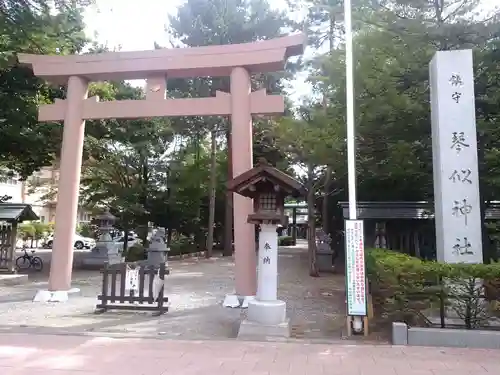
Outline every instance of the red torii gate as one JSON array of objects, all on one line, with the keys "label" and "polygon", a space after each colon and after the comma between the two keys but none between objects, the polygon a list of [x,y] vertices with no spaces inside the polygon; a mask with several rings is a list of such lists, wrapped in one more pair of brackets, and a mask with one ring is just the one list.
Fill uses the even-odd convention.
[{"label": "red torii gate", "polygon": [[[38,121],[64,121],[54,239],[48,291],[42,292],[39,299],[54,301],[66,300],[71,287],[73,255],[73,238],[76,225],[85,123],[87,119],[168,117],[173,116],[231,116],[231,142],[233,146],[232,169],[234,178],[252,168],[252,115],[263,114],[276,114],[284,112],[284,99],[278,95],[267,95],[265,90],[251,92],[250,74],[255,73],[266,73],[283,70],[288,57],[303,54],[305,37],[302,33],[270,40],[243,44],[133,52],[112,52],[89,55],[54,56],[18,54],[20,63],[31,66],[35,75],[55,84],[67,85],[67,97],[52,104],[40,105]],[[256,291],[254,225],[246,223],[246,217],[253,211],[252,200],[234,194],[235,289],[238,296],[254,296]],[[230,76],[230,93],[218,91],[215,97],[180,99],[170,99],[166,97],[166,78],[208,77]],[[97,97],[87,98],[88,82],[111,80],[128,80],[147,79],[146,98],[142,100],[124,100],[100,103]]]}]

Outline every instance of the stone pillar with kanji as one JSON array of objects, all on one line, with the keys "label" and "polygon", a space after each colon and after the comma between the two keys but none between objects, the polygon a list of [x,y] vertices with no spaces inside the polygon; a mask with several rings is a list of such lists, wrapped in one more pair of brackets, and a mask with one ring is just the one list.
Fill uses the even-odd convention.
[{"label": "stone pillar with kanji", "polygon": [[284,201],[287,196],[299,197],[307,195],[303,185],[293,178],[268,164],[265,160],[261,159],[256,167],[240,175],[228,183],[229,190],[246,197],[253,199],[254,204],[253,213],[248,215],[247,222],[260,226],[259,239],[257,277],[257,291],[256,298],[248,301],[248,307],[247,318],[241,322],[238,337],[253,338],[268,336],[289,337],[290,333],[289,320],[286,315],[286,303],[278,299],[278,240],[277,229],[279,225],[288,226],[288,217],[284,215]]}]

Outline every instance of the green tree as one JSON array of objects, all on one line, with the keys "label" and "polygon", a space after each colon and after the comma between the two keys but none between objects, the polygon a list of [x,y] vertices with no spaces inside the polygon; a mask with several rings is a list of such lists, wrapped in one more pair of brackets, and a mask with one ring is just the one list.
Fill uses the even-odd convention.
[{"label": "green tree", "polygon": [[40,103],[52,102],[55,97],[62,97],[63,90],[51,88],[36,78],[29,69],[16,63],[15,53],[55,54],[67,54],[79,52],[87,42],[85,37],[81,6],[87,3],[79,1],[56,1],[55,8],[51,8],[51,2],[43,0],[1,0],[0,5],[0,135],[1,142],[0,165],[5,168],[19,172],[22,177],[27,177],[35,170],[52,162],[59,149],[61,135],[60,126],[52,123],[44,124],[37,124],[37,108]]},{"label": "green tree", "polygon": [[[264,0],[187,0],[178,10],[177,15],[170,17],[169,22],[170,26],[169,31],[173,39],[171,43],[175,46],[195,46],[222,45],[249,42],[273,38],[282,35],[284,28],[291,25],[285,13],[271,8],[268,2]],[[229,91],[229,78],[200,78],[189,80],[170,80],[168,86],[172,91],[194,96],[213,96],[216,90]],[[270,140],[266,131],[270,122],[262,120],[255,123],[256,131],[254,135],[254,157],[265,156],[272,164],[286,158],[274,148],[267,146]],[[225,145],[230,150],[230,127],[226,118],[208,119],[182,119],[173,122],[174,128],[178,129],[176,123],[180,123],[185,128],[186,124],[192,124],[189,129],[196,129],[195,135],[204,137],[208,132],[214,129],[214,124],[226,129],[225,136]],[[271,92],[280,92],[282,88],[281,83],[283,73],[253,76],[253,88],[265,88]],[[227,192],[225,198],[225,239],[224,254],[229,256],[232,252],[232,194]],[[233,178],[229,165],[226,174],[228,179]]]},{"label": "green tree", "polygon": [[[325,70],[323,61],[334,52],[337,47],[338,41],[341,38],[343,30],[343,1],[337,0],[315,0],[304,2],[308,9],[306,20],[307,33],[309,37],[311,45],[316,48],[320,48],[326,45],[329,48],[327,53],[312,60],[309,67],[316,67],[324,76]],[[322,221],[322,227],[325,233],[329,233],[331,229],[329,223],[329,200],[334,170],[332,165],[327,165],[324,174],[324,178],[321,215]],[[328,107],[328,93],[327,86],[318,81],[317,89],[321,90],[323,110],[326,112]]]},{"label": "green tree", "polygon": [[[125,231],[139,227],[144,246],[148,245],[146,241],[148,224],[152,208],[151,200],[158,190],[166,186],[165,171],[166,167],[162,157],[165,151],[165,145],[169,143],[172,136],[169,121],[158,119],[94,121],[89,123],[85,146],[85,160],[82,171],[82,179],[81,200],[84,205],[90,208],[108,206],[120,220],[120,224]],[[144,95],[141,89],[135,88],[122,82],[93,86],[93,91],[105,94],[104,98],[108,100],[141,99]]]},{"label": "green tree", "polygon": [[[497,172],[498,140],[498,97],[497,90],[498,68],[497,43],[500,27],[497,10],[481,18],[478,1],[462,2],[454,0],[436,2],[408,1],[376,1],[366,5],[356,16],[362,25],[355,35],[355,53],[356,69],[355,82],[356,102],[358,195],[359,199],[374,200],[432,200],[432,156],[428,78],[428,64],[436,50],[464,48],[473,48],[475,53],[476,97],[481,190],[484,201],[489,202],[500,195]],[[330,115],[341,118],[345,107],[345,88],[344,51],[341,45],[339,50],[329,56],[325,64],[326,77],[316,74],[328,90]],[[339,186],[346,186],[347,182],[341,179],[335,182]],[[491,241],[485,238],[485,247]]]},{"label": "green tree", "polygon": [[98,229],[97,225],[96,225],[89,223],[83,223],[77,226],[77,233],[84,237],[93,238],[97,238],[96,233],[97,235]]},{"label": "green tree", "polygon": [[[275,124],[274,130],[278,146],[286,152],[291,164],[302,170],[301,176],[308,192],[307,198],[308,210],[308,243],[310,266],[309,272],[311,276],[319,276],[316,260],[315,230],[316,226],[315,218],[316,206],[319,193],[325,185],[324,175],[327,165],[333,165],[335,161],[342,157],[345,146],[343,134],[338,119],[328,117],[321,103],[304,105],[298,108],[294,117],[283,118]],[[334,171],[338,174],[343,173],[340,167]]]},{"label": "green tree", "polygon": [[47,235],[49,231],[49,227],[48,224],[43,223],[39,222],[32,222],[33,232],[32,242],[35,241],[35,246],[38,247],[39,243],[40,240],[44,239]]},{"label": "green tree", "polygon": [[25,242],[32,240],[35,235],[35,229],[32,223],[23,223],[18,226],[18,232],[17,234],[20,239]]}]

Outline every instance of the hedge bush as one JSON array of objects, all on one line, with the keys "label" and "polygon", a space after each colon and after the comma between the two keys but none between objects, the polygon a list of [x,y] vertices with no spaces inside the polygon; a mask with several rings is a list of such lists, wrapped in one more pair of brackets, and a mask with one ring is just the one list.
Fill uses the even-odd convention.
[{"label": "hedge bush", "polygon": [[168,256],[175,256],[194,253],[200,251],[197,245],[195,244],[193,239],[188,237],[181,237],[171,241],[173,242],[167,245],[170,249]]},{"label": "hedge bush", "polygon": [[292,237],[290,236],[280,236],[278,239],[278,245],[281,246],[293,246],[296,244]]},{"label": "hedge bush", "polygon": [[128,262],[134,262],[144,260],[147,258],[147,253],[144,247],[140,244],[136,243],[128,248],[124,256],[125,256],[125,261]]},{"label": "hedge bush", "polygon": [[[135,244],[128,248],[125,254],[125,260],[128,262],[134,262],[147,259],[147,250],[140,244]],[[195,245],[191,244],[187,244],[173,243],[170,247],[170,251],[168,252],[168,256],[174,256],[187,254],[194,253],[199,251]]]},{"label": "hedge bush", "polygon": [[170,250],[168,254],[170,256],[175,256],[189,254],[195,253],[200,251],[196,245],[192,244],[179,244],[173,243],[169,246]]},{"label": "hedge bush", "polygon": [[[366,259],[367,275],[374,304],[374,308],[379,309],[382,317],[393,320],[405,321],[409,324],[424,324],[429,322],[426,316],[430,310],[439,309],[442,316],[445,307],[451,307],[462,320],[467,328],[474,328],[486,323],[489,316],[484,301],[484,297],[491,297],[491,291],[500,279],[500,264],[496,263],[488,264],[448,264],[432,261],[423,260],[405,254],[383,249],[371,249],[366,251]],[[483,281],[478,285],[478,279]]]}]

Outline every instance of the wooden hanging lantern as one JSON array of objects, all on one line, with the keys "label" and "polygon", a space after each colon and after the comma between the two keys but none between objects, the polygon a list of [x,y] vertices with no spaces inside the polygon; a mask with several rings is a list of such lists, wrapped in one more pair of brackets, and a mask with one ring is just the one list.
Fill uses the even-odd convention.
[{"label": "wooden hanging lantern", "polygon": [[280,224],[284,226],[288,225],[288,218],[284,213],[284,203],[287,196],[299,197],[306,195],[306,190],[302,184],[290,176],[273,167],[263,158],[260,158],[257,166],[228,182],[227,187],[231,191],[254,200],[254,213],[248,216],[247,222],[253,224]]}]

